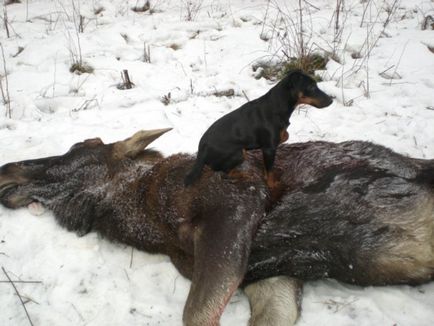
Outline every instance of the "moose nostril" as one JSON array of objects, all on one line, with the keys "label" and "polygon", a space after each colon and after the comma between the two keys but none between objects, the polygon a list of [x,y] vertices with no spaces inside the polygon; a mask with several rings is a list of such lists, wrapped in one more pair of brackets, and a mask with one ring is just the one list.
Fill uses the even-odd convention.
[{"label": "moose nostril", "polygon": [[2,183],[0,179],[0,198],[2,198],[11,188],[15,188],[17,185],[18,184],[12,183]]},{"label": "moose nostril", "polygon": [[17,165],[13,164],[7,164],[1,167],[0,168],[0,190],[5,190],[3,189],[23,184],[27,182],[27,180],[22,174],[19,167]]}]

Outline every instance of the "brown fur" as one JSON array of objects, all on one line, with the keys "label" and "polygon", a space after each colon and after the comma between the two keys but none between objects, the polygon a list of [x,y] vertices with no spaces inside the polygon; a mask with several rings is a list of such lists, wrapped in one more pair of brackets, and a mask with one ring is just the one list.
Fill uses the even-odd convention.
[{"label": "brown fur", "polygon": [[[0,168],[0,204],[13,208],[26,205],[36,200],[53,211],[59,224],[82,235],[94,229],[109,238],[152,252],[167,254],[181,273],[193,281],[182,318],[186,325],[217,325],[225,305],[237,287],[284,275],[296,280],[305,280],[331,277],[342,281],[360,285],[415,284],[431,280],[434,275],[434,161],[406,158],[383,147],[363,142],[347,142],[339,144],[323,142],[282,145],[276,156],[275,172],[279,185],[270,192],[263,181],[261,152],[249,152],[239,175],[235,178],[206,169],[195,185],[186,189],[183,184],[185,173],[192,167],[193,159],[190,155],[178,154],[164,159],[158,152],[143,150],[150,142],[165,133],[167,129],[138,133],[125,141],[106,145],[95,139],[74,145],[69,152],[61,156],[6,164]],[[262,309],[268,299],[255,292],[267,288],[269,299],[280,290],[270,281],[251,287],[249,293],[259,306],[255,313],[255,320],[269,319],[272,309]],[[295,281],[287,281],[288,288]]]}]

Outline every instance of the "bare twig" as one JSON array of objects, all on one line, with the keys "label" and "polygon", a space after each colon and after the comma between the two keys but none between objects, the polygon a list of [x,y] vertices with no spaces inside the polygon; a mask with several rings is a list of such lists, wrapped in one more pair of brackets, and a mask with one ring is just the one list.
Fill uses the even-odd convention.
[{"label": "bare twig", "polygon": [[[18,283],[33,284],[43,284],[43,282],[41,281],[28,281],[16,280],[11,281],[14,283]],[[0,283],[10,283],[10,281],[9,280],[5,281],[7,280],[0,280]]]},{"label": "bare twig", "polygon": [[[369,43],[368,37],[362,46],[362,48],[366,47],[366,56],[362,60],[358,68],[354,69],[356,74],[363,66],[365,62],[368,58],[371,52],[376,46],[380,39],[385,33],[385,31],[398,7],[400,0],[394,0],[391,6],[387,11],[387,17],[383,23],[382,30],[378,34],[373,42]],[[382,11],[378,9],[376,16],[374,20],[371,24],[370,28],[367,34],[369,35],[373,35],[375,26],[379,20]],[[355,60],[353,67],[357,64],[357,60]],[[369,24],[367,27],[368,28]]]},{"label": "bare twig", "polygon": [[77,22],[76,16],[81,16],[80,11],[80,7],[76,8],[75,1],[73,0],[72,1],[73,14],[72,16],[76,34],[78,51],[78,58],[79,58],[78,62],[81,66],[83,62],[82,57],[82,53],[80,35],[80,27],[78,23]]},{"label": "bare twig", "polygon": [[173,293],[172,291],[173,295],[176,291],[176,286],[177,280],[179,276],[180,275],[177,275],[174,280]]},{"label": "bare twig", "polygon": [[306,0],[304,0],[305,3],[316,10],[320,10],[320,8],[314,5],[308,1]]},{"label": "bare twig", "polygon": [[336,301],[332,299],[330,299],[321,303],[325,304],[331,308],[333,305],[334,307],[334,313],[336,313],[347,306],[351,305],[359,300],[357,299],[355,299],[351,301],[346,302],[342,302]]},{"label": "bare twig", "polygon": [[303,21],[302,4],[302,0],[299,0],[299,18],[300,22],[299,31],[300,29],[299,38],[299,42],[301,53],[301,59],[305,58],[306,54],[305,51],[305,47],[303,33]]},{"label": "bare twig", "polygon": [[86,100],[82,103],[79,107],[72,109],[72,112],[76,112],[88,110],[90,108],[90,104],[95,103],[96,106],[99,106],[98,100],[96,98],[96,94],[93,98]]},{"label": "bare twig", "polygon": [[363,25],[365,17],[367,10],[370,5],[371,0],[367,0],[369,1],[366,1],[366,4],[364,8],[361,21],[360,26],[361,27],[363,27]]},{"label": "bare twig", "polygon": [[194,21],[202,7],[203,1],[204,0],[198,0],[194,1],[190,0],[183,0],[182,2],[185,8],[185,12],[184,19],[187,21]]},{"label": "bare twig", "polygon": [[36,303],[34,304],[40,305],[40,303],[29,297],[22,295],[22,298],[25,299],[25,302],[23,303],[27,304],[29,302]]},{"label": "bare twig", "polygon": [[267,41],[268,40],[265,34],[264,33],[265,23],[267,20],[270,4],[270,0],[267,0],[267,5],[263,20],[262,27],[260,35],[260,38],[265,41]]},{"label": "bare twig", "polygon": [[131,247],[131,249],[130,262],[129,267],[132,268],[133,262],[134,247]]},{"label": "bare twig", "polygon": [[3,65],[4,77],[4,87],[3,84],[2,79],[3,79],[0,74],[0,90],[2,97],[4,105],[5,105],[6,111],[5,113],[8,118],[11,118],[12,113],[11,110],[10,99],[9,86],[7,73],[6,62],[3,45],[0,42],[0,47],[2,54]]},{"label": "bare twig", "polygon": [[[370,91],[369,68],[370,50],[367,54],[366,63],[366,97],[369,98],[370,98]],[[368,48],[369,46],[369,30],[367,26],[366,30],[367,30],[366,38],[367,37],[366,41],[367,43]]]},{"label": "bare twig", "polygon": [[78,310],[72,302],[71,304],[73,308],[74,309],[81,320],[83,323],[85,320],[82,315]]},{"label": "bare twig", "polygon": [[167,106],[168,105],[171,103],[171,94],[170,91],[167,95],[163,95],[162,99],[161,97],[161,102],[165,105]]},{"label": "bare twig", "polygon": [[84,23],[85,19],[83,15],[79,14],[79,22],[78,29],[79,33],[83,33],[84,31]]},{"label": "bare twig", "polygon": [[[395,67],[394,72],[392,76],[393,77],[397,76],[397,70],[399,66],[409,41],[407,41],[403,48],[403,49],[397,63]],[[390,80],[390,84],[388,85],[391,85],[394,78],[392,78]],[[398,79],[400,78],[399,76]]]},{"label": "bare twig", "polygon": [[431,29],[434,30],[434,20],[433,16],[429,15],[427,15],[424,19],[422,23],[421,28],[423,30]]},{"label": "bare twig", "polygon": [[150,45],[147,45],[145,41],[144,44],[144,62],[151,63],[151,56]]},{"label": "bare twig", "polygon": [[126,270],[125,269],[124,267],[124,272],[129,282],[130,280],[129,276]]},{"label": "bare twig", "polygon": [[129,75],[128,70],[126,70],[126,69],[122,71],[121,76],[123,82],[117,87],[120,89],[130,89],[133,87],[134,83],[131,82]]},{"label": "bare twig", "polygon": [[379,75],[383,75],[384,74],[394,67],[396,65],[392,65],[390,66],[381,72],[380,71]]},{"label": "bare twig", "polygon": [[15,58],[24,51],[24,47],[19,46],[17,52],[15,54],[11,55],[14,59]]},{"label": "bare twig", "polygon": [[10,38],[10,34],[8,24],[9,26],[8,20],[8,16],[6,7],[6,3],[4,3],[3,12],[3,21],[7,37],[8,38]]},{"label": "bare twig", "polygon": [[25,306],[25,304],[13,281],[10,278],[8,274],[2,265],[2,268],[3,272],[8,279],[10,284],[12,285],[23,307],[29,322],[31,326],[33,326],[32,320],[31,319]]},{"label": "bare twig", "polygon": [[243,89],[242,92],[247,101],[249,102],[250,100],[245,91]]}]

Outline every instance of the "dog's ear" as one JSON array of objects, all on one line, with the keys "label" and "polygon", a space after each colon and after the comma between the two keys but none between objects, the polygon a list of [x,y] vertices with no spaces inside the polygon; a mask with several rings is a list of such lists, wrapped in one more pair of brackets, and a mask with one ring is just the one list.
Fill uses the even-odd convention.
[{"label": "dog's ear", "polygon": [[302,89],[303,77],[303,72],[299,69],[295,69],[290,71],[289,72],[285,78],[285,85],[288,92],[289,90],[292,99],[297,100]]}]

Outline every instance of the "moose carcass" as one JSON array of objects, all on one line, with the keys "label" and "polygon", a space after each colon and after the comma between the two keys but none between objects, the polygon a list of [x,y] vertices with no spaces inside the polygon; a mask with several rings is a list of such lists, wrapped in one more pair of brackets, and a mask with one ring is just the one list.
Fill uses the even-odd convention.
[{"label": "moose carcass", "polygon": [[81,235],[94,230],[111,239],[126,243],[146,251],[167,254],[180,272],[192,280],[183,318],[185,325],[218,325],[223,309],[234,291],[240,286],[244,287],[252,308],[251,325],[292,325],[297,318],[302,281],[329,277],[342,281],[361,285],[416,284],[432,280],[434,275],[434,161],[407,158],[381,146],[359,141],[350,141],[341,143],[317,142],[283,145],[277,153],[275,167],[280,183],[278,189],[271,194],[264,184],[262,176],[262,161],[258,153],[250,153],[238,177],[232,177],[206,170],[198,183],[185,190],[183,180],[194,161],[192,155],[180,154],[165,158],[159,153],[145,147],[169,129],[138,132],[129,139],[106,145],[98,138],[75,144],[65,155],[5,164],[0,169],[0,202],[11,209],[37,202],[51,209],[61,225]]}]

